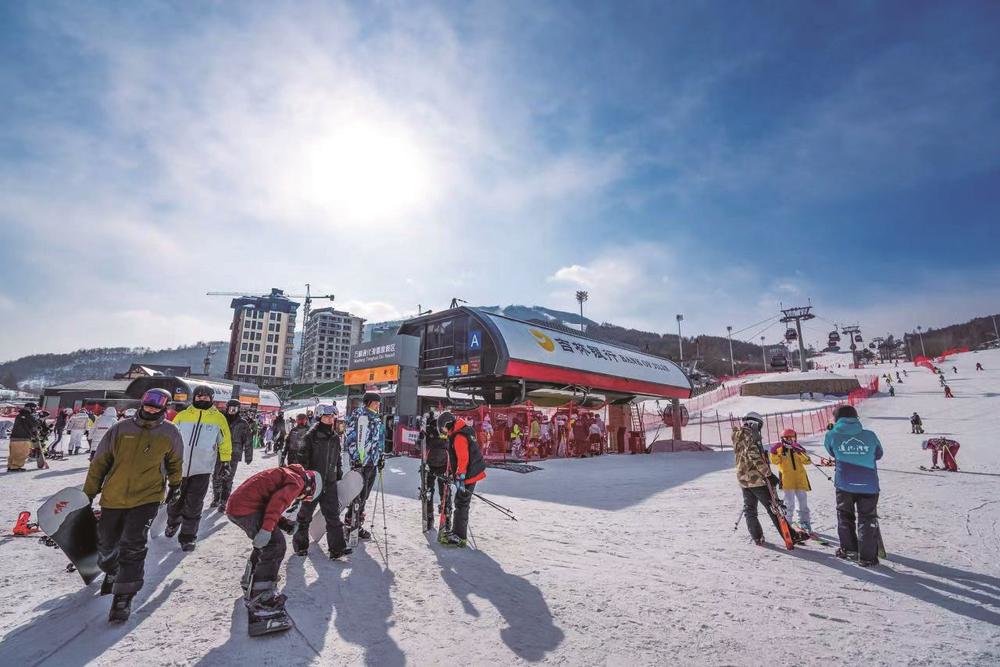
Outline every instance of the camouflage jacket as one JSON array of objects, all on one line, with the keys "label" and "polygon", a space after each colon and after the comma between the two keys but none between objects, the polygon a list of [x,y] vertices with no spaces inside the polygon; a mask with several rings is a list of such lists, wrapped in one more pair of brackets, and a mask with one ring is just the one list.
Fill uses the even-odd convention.
[{"label": "camouflage jacket", "polygon": [[760,487],[765,485],[767,476],[772,472],[762,453],[760,434],[746,427],[742,427],[733,431],[732,440],[738,481],[741,487],[746,488]]}]

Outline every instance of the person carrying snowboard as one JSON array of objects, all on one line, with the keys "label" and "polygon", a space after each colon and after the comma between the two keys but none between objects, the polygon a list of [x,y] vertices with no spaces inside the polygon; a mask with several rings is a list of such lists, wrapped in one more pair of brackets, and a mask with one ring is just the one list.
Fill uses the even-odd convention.
[{"label": "person carrying snowboard", "polygon": [[302,466],[319,474],[322,479],[327,480],[325,488],[310,501],[303,502],[297,515],[297,527],[293,539],[293,552],[299,556],[307,555],[310,539],[309,531],[317,502],[322,515],[321,520],[325,521],[329,558],[336,560],[353,552],[347,546],[340,514],[340,502],[336,482],[343,478],[340,434],[336,428],[338,413],[336,406],[331,404],[321,404],[316,407],[317,422],[306,432],[300,458]]},{"label": "person carrying snowboard", "polygon": [[231,457],[228,465],[223,462],[220,454],[217,458],[212,478],[213,498],[209,508],[218,508],[220,512],[224,512],[225,505],[231,492],[234,478],[241,457],[245,457],[245,461],[248,465],[252,462],[253,454],[252,437],[250,427],[240,413],[240,403],[238,399],[230,399],[227,403],[225,417],[229,428],[232,445]]},{"label": "person carrying snowboard", "polygon": [[437,424],[439,431],[448,435],[448,444],[449,466],[452,472],[455,495],[454,502],[454,515],[451,530],[439,534],[438,542],[449,546],[463,548],[467,546],[470,507],[476,484],[486,478],[486,466],[473,429],[462,419],[449,412],[444,412],[438,417]]},{"label": "person carrying snowboard", "polygon": [[180,430],[185,445],[183,482],[178,500],[168,505],[167,523],[164,532],[165,536],[171,537],[179,532],[178,540],[183,551],[192,551],[195,547],[204,501],[217,460],[222,460],[222,474],[229,474],[229,466],[232,452],[231,435],[226,417],[213,404],[214,390],[205,384],[194,387],[192,404],[175,416],[172,423]]},{"label": "person carrying snowboard", "polygon": [[361,472],[364,482],[363,490],[350,506],[345,517],[345,524],[350,527],[357,527],[357,538],[362,539],[370,539],[370,532],[363,527],[365,516],[365,505],[375,481],[377,471],[384,469],[384,453],[385,427],[379,416],[381,398],[379,394],[369,391],[363,396],[362,405],[350,415],[345,434],[345,442],[351,469]]},{"label": "person carrying snowboard", "polygon": [[838,534],[841,546],[836,553],[839,558],[858,559],[858,563],[864,567],[870,567],[878,564],[879,529],[877,515],[877,505],[880,491],[876,460],[882,459],[883,449],[876,434],[863,428],[854,407],[842,404],[834,414],[836,421],[833,430],[827,432],[824,442],[824,448],[836,464],[834,480],[838,521]]},{"label": "person carrying snowboard", "polygon": [[183,441],[177,427],[165,420],[166,409],[171,399],[170,392],[155,387],[145,392],[135,418],[118,423],[109,429],[98,444],[88,470],[83,490],[91,502],[100,494],[101,515],[98,524],[98,566],[106,573],[101,589],[101,595],[114,594],[108,622],[123,622],[129,618],[133,596],[142,588],[149,529],[167,490],[167,502],[174,500],[180,493],[183,459]]},{"label": "person carrying snowboard", "polygon": [[911,415],[910,421],[911,425],[911,433],[916,434],[920,434],[924,433],[922,423],[922,419],[916,411]]},{"label": "person carrying snowboard", "polygon": [[772,483],[772,488],[776,487],[778,480],[772,473],[764,455],[761,443],[761,430],[763,426],[763,419],[757,412],[749,412],[744,418],[741,426],[733,431],[732,440],[738,482],[742,490],[744,505],[744,513],[748,530],[755,544],[760,545],[765,544],[763,530],[758,518],[757,504],[762,504],[778,532],[781,533],[781,525],[775,510],[768,484]]},{"label": "person carrying snowboard", "polygon": [[441,436],[436,417],[432,411],[427,414],[423,434],[427,460],[423,472],[422,484],[425,522],[423,529],[426,533],[433,528],[435,516],[434,507],[435,486],[440,500],[437,515],[439,519],[439,537],[450,532],[452,528],[452,498],[447,488],[447,481],[449,461],[449,453],[448,444]]},{"label": "person carrying snowboard", "polygon": [[805,466],[811,462],[805,450],[797,441],[797,432],[792,429],[787,429],[782,434],[781,441],[770,448],[770,462],[778,466],[779,474],[779,484],[784,493],[785,517],[791,524],[797,505],[799,518],[798,525],[808,533],[812,533],[810,512],[807,500],[807,493],[812,490]]},{"label": "person carrying snowboard", "polygon": [[286,437],[279,461],[280,466],[293,463],[301,463],[300,457],[302,448],[304,444],[303,439],[310,427],[308,416],[306,413],[299,413],[295,418],[295,425],[291,428]]},{"label": "person carrying snowboard", "polygon": [[247,563],[241,584],[248,613],[249,634],[253,636],[286,630],[293,626],[284,608],[286,596],[275,592],[279,571],[286,549],[286,543],[283,532],[294,533],[296,525],[281,515],[297,500],[309,501],[323,493],[323,479],[319,473],[308,471],[297,463],[284,467],[268,468],[248,478],[231,495],[226,506],[226,515],[230,522],[241,528],[252,541],[253,548]]}]

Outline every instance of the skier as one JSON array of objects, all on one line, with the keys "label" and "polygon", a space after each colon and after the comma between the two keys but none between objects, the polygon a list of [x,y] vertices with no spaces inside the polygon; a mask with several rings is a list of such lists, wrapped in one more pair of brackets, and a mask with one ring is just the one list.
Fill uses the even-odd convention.
[{"label": "skier", "polygon": [[295,426],[288,432],[282,452],[279,465],[295,463],[301,463],[300,456],[303,445],[303,439],[310,427],[307,413],[299,413],[295,418]]},{"label": "skier", "polygon": [[98,443],[82,489],[91,502],[100,493],[101,514],[98,524],[98,565],[106,573],[101,589],[101,595],[114,594],[108,622],[124,622],[129,618],[132,598],[142,588],[149,527],[156,515],[166,487],[168,503],[180,494],[183,457],[183,441],[177,428],[165,419],[166,409],[171,399],[170,392],[155,387],[145,392],[141,400],[141,407],[134,419],[120,422],[109,429]]},{"label": "skier", "polygon": [[349,508],[345,517],[345,524],[350,527],[357,526],[357,538],[362,539],[370,539],[370,532],[363,528],[365,505],[375,480],[377,470],[381,471],[384,467],[384,425],[379,416],[381,396],[371,391],[363,395],[362,405],[351,414],[348,421],[345,437],[345,444],[351,468],[360,472],[364,480],[363,490]]},{"label": "skier", "polygon": [[864,567],[878,565],[878,534],[877,505],[880,491],[876,460],[882,459],[883,449],[877,436],[871,431],[863,429],[855,407],[843,404],[835,412],[836,423],[833,430],[826,434],[824,448],[836,464],[834,483],[836,490],[836,503],[838,518],[838,533],[841,546],[836,553],[839,558],[858,559],[858,563]]},{"label": "skier", "polygon": [[271,452],[278,453],[283,450],[286,431],[286,426],[284,414],[280,409],[274,416],[271,426],[272,442],[272,447]]},{"label": "skier", "polygon": [[190,551],[194,549],[200,523],[204,500],[217,459],[223,462],[221,473],[228,474],[232,450],[230,429],[226,417],[213,406],[214,390],[206,385],[199,385],[194,388],[192,404],[177,414],[173,421],[180,431],[184,442],[184,475],[179,496],[175,502],[168,505],[167,523],[164,532],[167,537],[171,537],[179,532],[178,540],[183,551]]},{"label": "skier", "polygon": [[232,493],[226,506],[228,520],[243,530],[253,541],[253,548],[248,560],[241,584],[248,613],[249,631],[250,636],[286,630],[293,625],[284,608],[285,595],[275,593],[280,566],[287,548],[282,531],[293,534],[296,524],[281,515],[295,500],[310,501],[322,493],[323,483],[321,475],[313,471],[306,471],[301,465],[293,464],[286,467],[268,468],[250,477]]},{"label": "skier", "polygon": [[945,384],[944,387],[944,394],[945,398],[954,398],[952,391],[949,386]]},{"label": "skier", "polygon": [[222,460],[220,455],[217,458],[212,478],[213,498],[209,508],[218,508],[220,512],[224,512],[225,505],[231,492],[234,478],[241,457],[245,457],[245,462],[249,465],[252,461],[253,453],[250,428],[246,421],[239,413],[240,403],[238,399],[230,399],[227,403],[225,417],[229,428],[232,445],[231,457],[227,466]]},{"label": "skier", "polygon": [[768,487],[769,479],[773,489],[777,484],[778,480],[772,473],[764,456],[761,441],[761,430],[763,426],[763,419],[757,412],[748,412],[743,419],[742,426],[733,431],[732,439],[738,482],[742,490],[747,528],[755,544],[762,546],[765,542],[762,528],[758,519],[757,504],[762,504],[775,526],[780,532],[781,528]]},{"label": "skier", "polygon": [[[903,369],[903,375],[904,377],[908,377],[908,373],[906,369]],[[897,364],[898,366],[898,361]]]},{"label": "skier", "polygon": [[790,524],[793,520],[793,515],[798,504],[799,526],[808,533],[812,533],[810,512],[807,500],[807,492],[812,491],[806,467],[811,461],[805,450],[797,441],[797,432],[791,428],[784,430],[780,442],[770,448],[770,462],[778,466],[780,486],[784,492],[785,516]]},{"label": "skier", "polygon": [[888,391],[890,397],[894,397],[895,395],[895,389],[894,387],[890,385],[889,389],[889,393]]},{"label": "skier", "polygon": [[952,369],[954,374],[957,374],[958,372],[958,370],[956,366],[953,366]]},{"label": "skier", "polygon": [[65,433],[68,420],[72,413],[71,409],[68,408],[60,410],[55,421],[54,429],[56,437],[54,441],[48,446],[46,456],[52,458],[63,458],[59,445]]},{"label": "skier", "polygon": [[35,415],[36,403],[28,402],[19,410],[10,433],[10,439],[7,472],[19,472],[26,471],[24,466],[34,443],[38,438],[40,427],[39,421]]},{"label": "skier", "polygon": [[80,453],[82,441],[86,431],[89,419],[89,416],[86,411],[81,409],[81,410],[68,419],[68,425],[70,432],[70,440],[67,449],[67,455]]},{"label": "skier", "polygon": [[918,434],[924,433],[922,422],[921,418],[917,412],[913,412],[910,419],[911,427],[911,433]]},{"label": "skier", "polygon": [[903,383],[903,381],[900,376],[899,372],[897,370],[896,375],[896,379],[898,383]]},{"label": "skier", "polygon": [[960,444],[956,441],[941,437],[942,438],[933,438],[926,440],[922,443],[922,449],[932,451],[932,470],[941,469],[938,465],[938,456],[940,452],[943,465],[943,469],[953,472],[958,472],[957,459],[957,453],[960,448]]},{"label": "skier", "polygon": [[444,412],[438,418],[437,423],[439,431],[448,436],[449,466],[453,475],[452,481],[455,493],[452,529],[443,533],[439,531],[438,541],[445,545],[462,548],[467,546],[469,516],[471,502],[477,483],[486,478],[486,466],[473,430],[462,418],[456,418],[451,412]]},{"label": "skier", "polygon": [[977,372],[982,371],[984,371],[984,369],[981,363],[979,362],[977,362],[976,366],[976,370]]},{"label": "skier", "polygon": [[117,410],[113,405],[106,408],[96,420],[93,426],[90,430],[90,438],[88,446],[88,450],[91,460],[93,459],[93,453],[106,432],[118,422]]},{"label": "skier", "polygon": [[335,405],[320,404],[316,407],[317,423],[310,428],[304,437],[300,456],[301,464],[305,469],[314,471],[327,482],[326,487],[310,501],[303,502],[297,515],[297,527],[293,539],[293,552],[299,556],[307,555],[310,539],[309,530],[317,502],[325,524],[330,559],[336,560],[353,552],[346,544],[340,513],[338,490],[335,482],[342,479],[341,437],[336,428],[338,411]]},{"label": "skier", "polygon": [[447,482],[449,459],[448,443],[441,437],[435,414],[431,410],[426,417],[423,437],[424,437],[427,456],[426,466],[423,473],[422,486],[424,493],[424,513],[426,520],[424,527],[425,533],[433,528],[434,516],[434,491],[436,485],[440,501],[438,514],[439,518],[439,537],[452,531],[452,511],[453,505]]}]

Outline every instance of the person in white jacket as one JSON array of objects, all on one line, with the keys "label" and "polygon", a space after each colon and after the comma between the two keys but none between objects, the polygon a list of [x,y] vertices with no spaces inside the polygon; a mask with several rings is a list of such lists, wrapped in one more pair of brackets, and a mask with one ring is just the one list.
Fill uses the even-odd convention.
[{"label": "person in white jacket", "polygon": [[117,409],[112,406],[107,408],[97,419],[91,431],[88,452],[93,453],[99,445],[102,439],[109,429],[117,423],[118,419]]},{"label": "person in white jacket", "polygon": [[84,434],[86,433],[89,416],[85,410],[81,410],[71,416],[67,422],[67,426],[70,431],[70,439],[67,451],[67,455],[76,454],[80,454]]}]

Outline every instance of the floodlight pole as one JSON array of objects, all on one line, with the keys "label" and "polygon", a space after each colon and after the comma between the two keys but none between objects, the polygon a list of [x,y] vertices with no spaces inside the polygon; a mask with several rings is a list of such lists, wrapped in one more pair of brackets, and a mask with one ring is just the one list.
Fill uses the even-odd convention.
[{"label": "floodlight pole", "polygon": [[732,326],[727,326],[727,336],[729,340],[729,347],[731,363],[731,373],[734,377],[736,375],[735,368],[735,363],[733,355],[733,347],[731,334],[732,332]]},{"label": "floodlight pole", "polygon": [[683,319],[683,314],[677,314],[676,318],[678,326],[679,358],[682,363],[684,359],[683,354],[683,344],[681,334],[681,322]]}]

